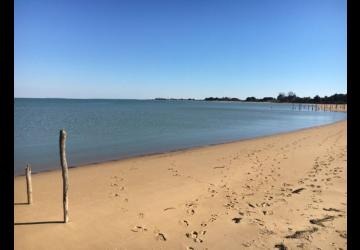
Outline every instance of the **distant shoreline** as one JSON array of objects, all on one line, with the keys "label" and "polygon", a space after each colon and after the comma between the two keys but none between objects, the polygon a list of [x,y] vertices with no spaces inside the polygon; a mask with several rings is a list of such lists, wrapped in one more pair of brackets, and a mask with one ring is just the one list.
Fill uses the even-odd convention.
[{"label": "distant shoreline", "polygon": [[290,104],[299,105],[297,104],[306,105],[347,105],[347,103],[316,103],[292,102],[288,102],[266,101],[260,101],[232,100],[213,100],[197,99],[193,99],[191,98],[187,99],[179,98],[181,99],[171,98],[163,98],[141,99],[126,99],[122,98],[118,99],[108,98],[54,98],[40,97],[42,98],[35,97],[37,98],[29,97],[14,97],[14,100],[19,99],[19,100],[23,99],[30,100],[28,99],[39,100],[74,100],[85,101],[89,100],[102,101],[122,101],[120,100],[127,101],[180,101],[208,102],[229,103],[259,103],[286,104]]}]

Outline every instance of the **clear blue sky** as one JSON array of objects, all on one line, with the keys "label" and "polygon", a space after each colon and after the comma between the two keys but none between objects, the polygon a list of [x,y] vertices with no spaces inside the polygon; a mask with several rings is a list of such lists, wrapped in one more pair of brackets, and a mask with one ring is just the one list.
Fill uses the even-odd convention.
[{"label": "clear blue sky", "polygon": [[59,0],[55,1],[39,0],[15,0],[15,97],[117,98],[143,98],[166,97],[202,98],[210,96],[226,96],[244,98],[248,96],[276,96],[280,92],[294,91],[298,96],[330,95],[336,93],[346,93],[347,71],[346,0],[284,0],[190,1],[84,0]]}]

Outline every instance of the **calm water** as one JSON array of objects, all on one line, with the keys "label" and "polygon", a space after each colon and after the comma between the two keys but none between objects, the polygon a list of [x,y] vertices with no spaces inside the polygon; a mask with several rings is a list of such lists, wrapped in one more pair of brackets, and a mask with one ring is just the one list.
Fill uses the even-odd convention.
[{"label": "calm water", "polygon": [[173,150],[209,144],[220,143],[234,140],[266,135],[330,123],[346,118],[346,113],[334,112],[293,111],[289,104],[248,103],[230,103],[187,101],[118,100],[77,100],[55,99],[20,99],[16,98],[14,119],[15,125],[14,144],[15,156],[14,174],[22,174],[27,162],[31,164],[34,172],[56,168],[60,167],[58,143],[59,130],[64,127],[68,134],[67,145],[68,164],[71,166],[107,160],[119,159],[132,156]]}]

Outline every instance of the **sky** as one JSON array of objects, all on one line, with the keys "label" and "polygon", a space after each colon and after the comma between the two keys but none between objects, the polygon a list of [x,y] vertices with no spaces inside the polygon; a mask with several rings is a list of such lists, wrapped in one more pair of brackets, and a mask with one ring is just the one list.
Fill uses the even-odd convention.
[{"label": "sky", "polygon": [[299,96],[329,95],[347,92],[347,12],[346,0],[285,0],[187,1],[89,0],[59,0],[55,1],[41,0],[15,0],[14,41],[15,50],[14,59],[15,97],[113,98],[145,99],[158,97],[173,98],[202,98],[212,96],[245,98],[249,96],[260,98],[266,96],[276,97],[279,93],[293,91]]}]

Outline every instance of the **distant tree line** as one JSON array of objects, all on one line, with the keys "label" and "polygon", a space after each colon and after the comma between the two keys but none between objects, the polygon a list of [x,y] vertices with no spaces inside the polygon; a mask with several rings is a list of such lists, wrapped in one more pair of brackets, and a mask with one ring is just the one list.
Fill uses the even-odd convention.
[{"label": "distant tree line", "polygon": [[335,94],[331,96],[329,96],[321,97],[317,95],[312,98],[310,97],[299,97],[293,92],[288,92],[288,94],[282,93],[278,93],[280,94],[276,98],[270,97],[266,97],[258,99],[254,97],[248,97],[244,100],[238,99],[239,98],[221,97],[222,98],[216,97],[208,97],[203,100],[208,101],[235,101],[256,102],[267,102],[290,103],[314,103],[325,104],[329,103],[336,104],[346,104],[347,102],[347,94]]},{"label": "distant tree line", "polygon": [[244,100],[247,102],[276,102],[276,99],[272,97],[265,97],[261,99],[258,99],[254,97],[248,97]]},{"label": "distant tree line", "polygon": [[240,99],[236,98],[224,97],[220,98],[216,97],[208,97],[203,100],[208,101],[241,101]]},{"label": "distant tree line", "polygon": [[153,100],[161,101],[165,100],[176,101],[194,101],[197,99],[191,98],[156,98]]},{"label": "distant tree line", "polygon": [[277,102],[284,103],[284,102],[289,103],[315,103],[326,104],[330,103],[335,104],[346,104],[347,102],[347,94],[335,94],[331,96],[329,96],[321,97],[317,95],[313,98],[309,97],[299,97],[293,92],[289,92],[288,95],[281,93],[277,96]]}]

